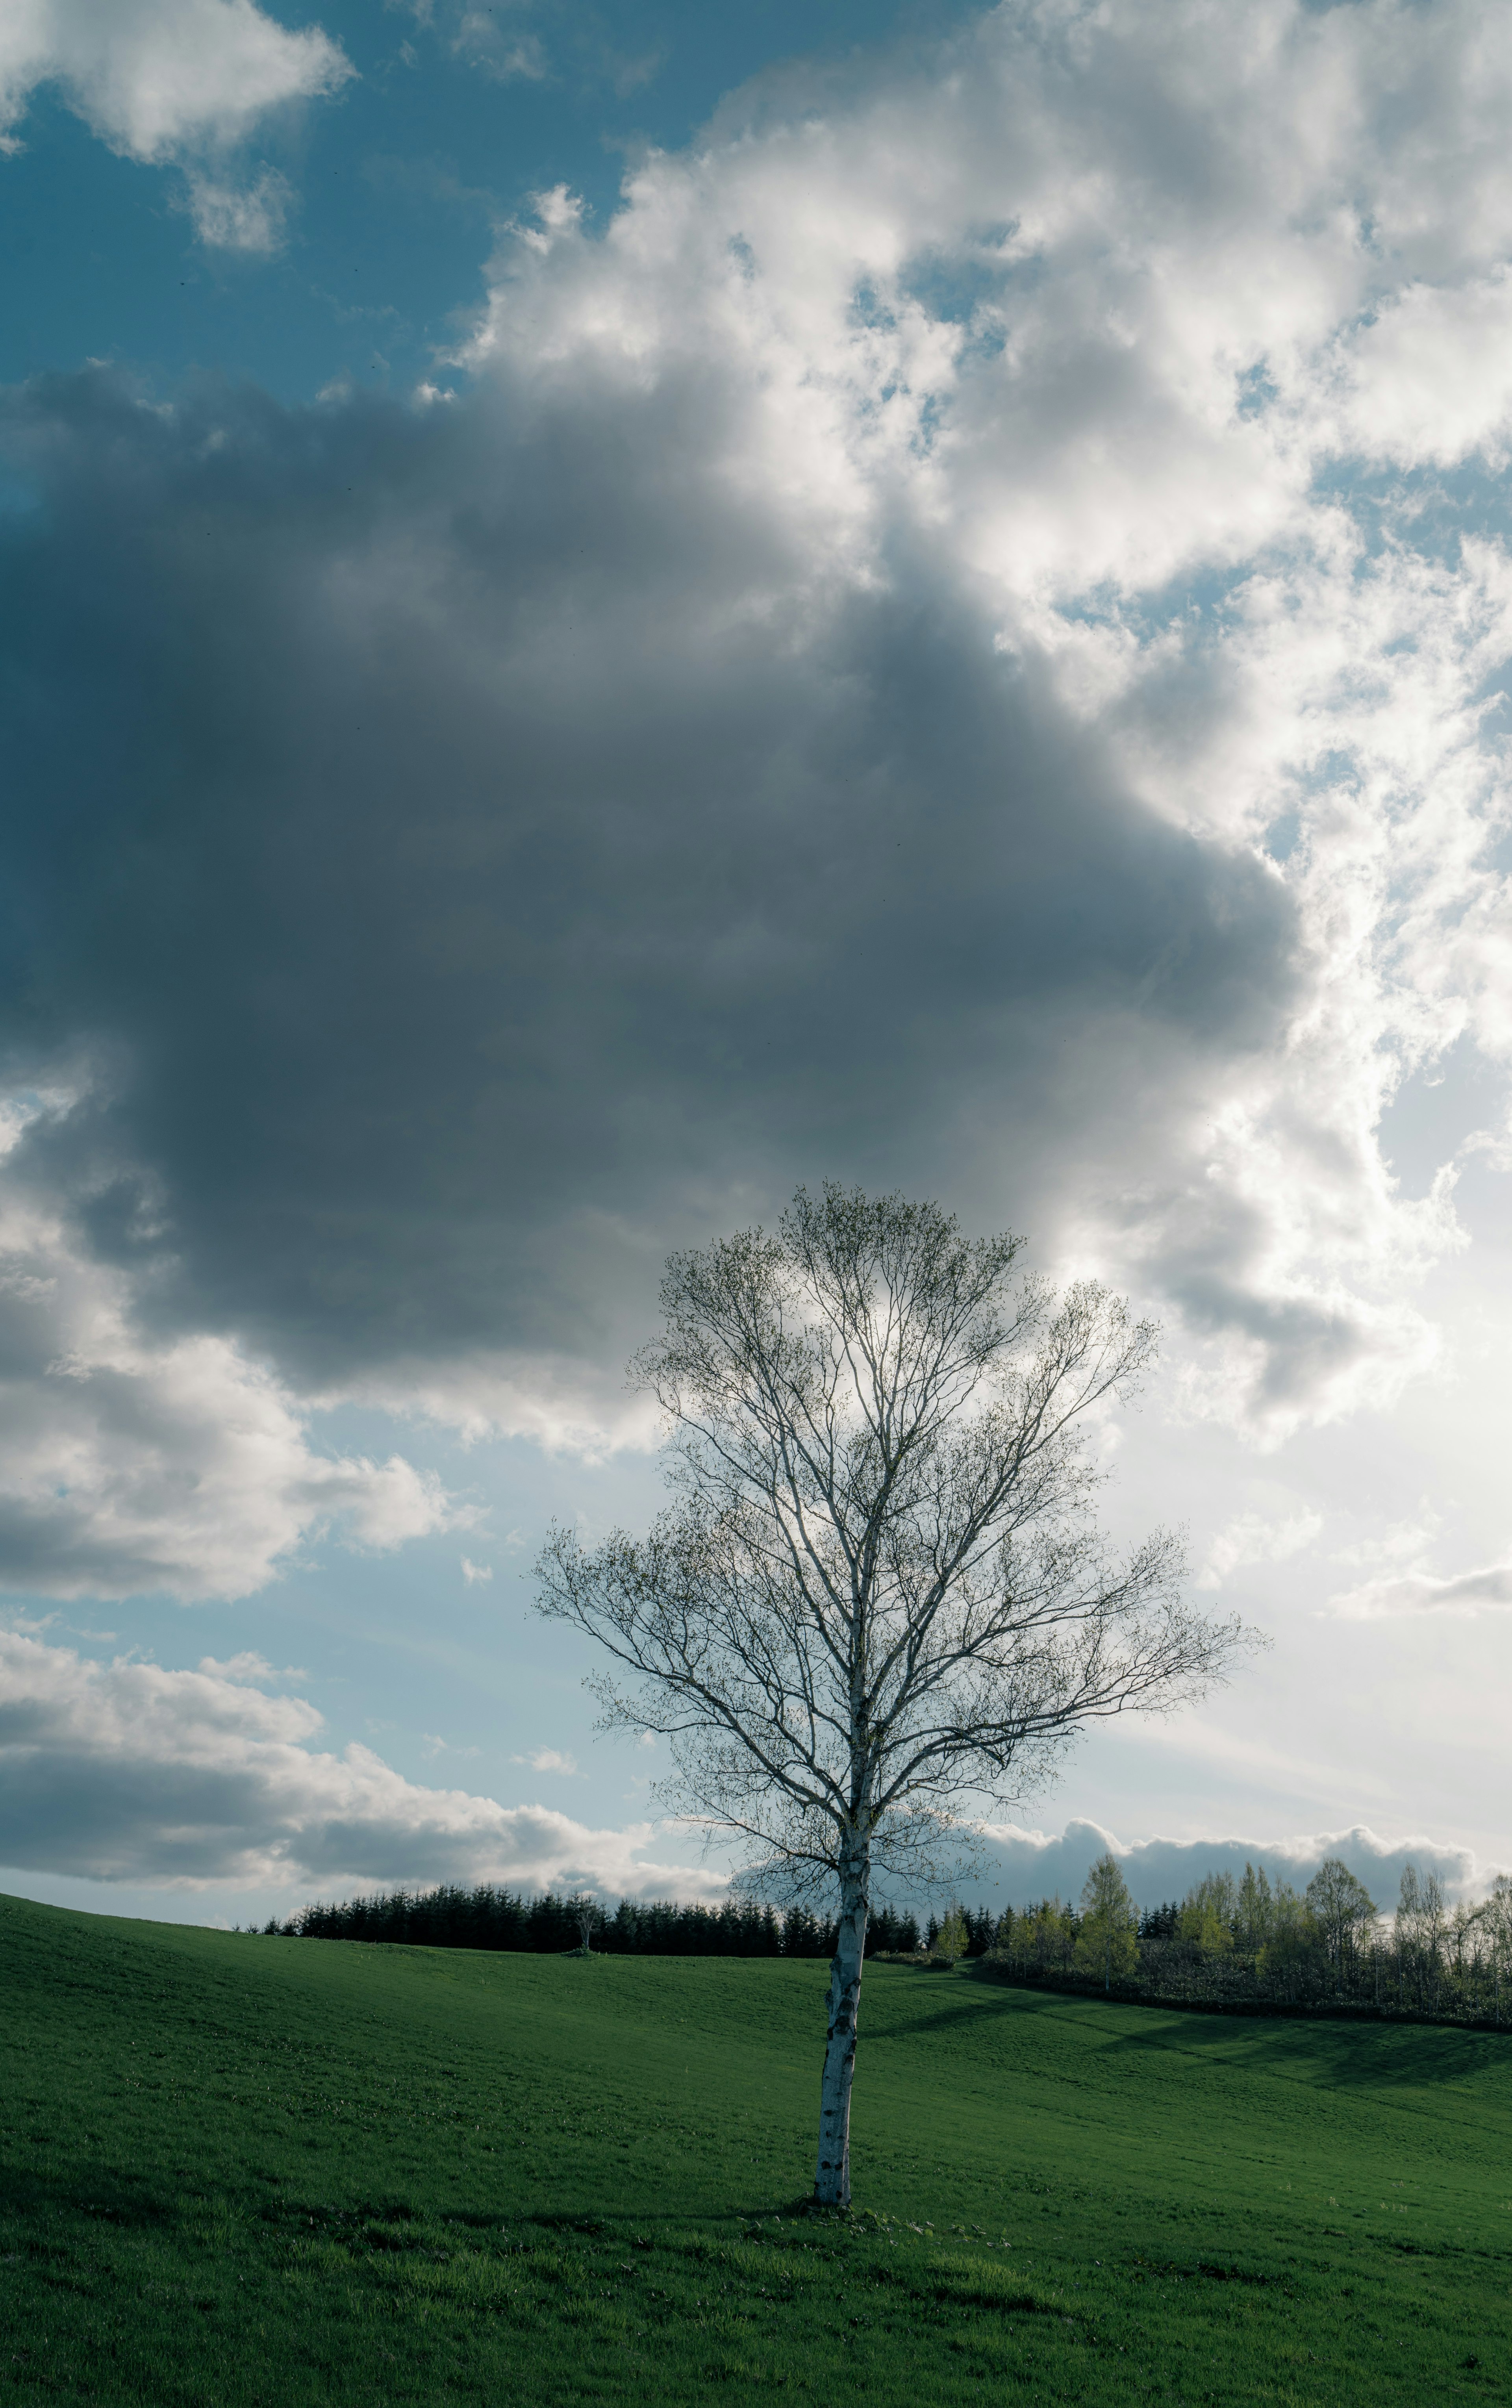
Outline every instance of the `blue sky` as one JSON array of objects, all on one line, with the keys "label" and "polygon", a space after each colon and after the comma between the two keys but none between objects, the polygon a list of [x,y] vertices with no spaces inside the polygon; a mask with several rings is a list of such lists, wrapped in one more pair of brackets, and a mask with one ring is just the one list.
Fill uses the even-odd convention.
[{"label": "blue sky", "polygon": [[625,168],[650,148],[681,149],[735,88],[791,61],[840,62],[857,45],[922,37],[959,10],[856,6],[856,0],[770,0],[735,10],[687,5],[464,8],[351,0],[344,7],[269,11],[283,26],[322,28],[349,64],[351,76],[332,97],[292,101],[259,124],[248,150],[288,179],[292,197],[288,240],[276,256],[240,256],[196,241],[171,172],[109,148],[70,107],[66,87],[46,82],[32,93],[6,176],[7,225],[0,377],[9,381],[107,357],[154,381],[204,374],[252,381],[284,400],[307,399],[338,378],[402,393],[428,375],[473,324],[494,232],[540,192],[565,182],[600,222],[614,209]]},{"label": "blue sky", "polygon": [[39,0],[0,27],[6,300],[0,314],[0,645],[10,776],[0,828],[0,1883],[41,1897],[230,1921],[357,1885],[450,1877],[719,1892],[723,1868],[656,1816],[656,1750],[596,1740],[581,1647],[529,1616],[529,1567],[551,1519],[643,1526],[659,1498],[652,1423],[622,1381],[668,1251],[775,1215],[798,1181],[835,1177],[940,1196],[971,1227],[1020,1226],[1048,1275],[1105,1277],[1164,1324],[1163,1369],[1139,1408],[1099,1428],[1113,1535],[1185,1524],[1196,1593],[1272,1641],[1234,1685],[1183,1717],[1096,1734],[989,1849],[989,1895],[1063,1884],[1110,1832],[1153,1897],[1246,1847],[1299,1874],[1335,1844],[1388,1894],[1408,1852],[1470,1890],[1512,1858],[1501,1755],[1512,1682],[1512,1544],[1503,1478],[1511,977],[1504,716],[1512,622],[1505,478],[1512,444],[1512,39],[1502,13],[1463,2],[1027,8],[257,7],[250,0]]}]

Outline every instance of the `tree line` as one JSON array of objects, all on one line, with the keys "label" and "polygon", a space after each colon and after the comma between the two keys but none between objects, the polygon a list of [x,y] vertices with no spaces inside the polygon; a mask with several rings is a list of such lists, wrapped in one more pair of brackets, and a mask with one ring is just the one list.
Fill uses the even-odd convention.
[{"label": "tree line", "polygon": [[1115,1858],[1105,1855],[1089,1874],[1077,1909],[1056,1898],[1000,1917],[986,1957],[1010,1976],[1157,2000],[1231,2005],[1370,2008],[1498,2023],[1512,2011],[1512,1877],[1499,1875],[1484,1902],[1449,1906],[1437,1875],[1405,1867],[1394,1909],[1384,1913],[1342,1860],[1326,1859],[1302,1892],[1249,1862],[1240,1878],[1226,1870],[1203,1876],[1182,1899],[1138,1914]]},{"label": "tree line", "polygon": [[[913,1914],[885,1905],[868,1918],[865,1955],[942,1967],[974,1959],[1012,1978],[1149,2000],[1220,2005],[1371,2006],[1476,2020],[1512,2018],[1512,1877],[1499,1876],[1483,1903],[1449,1906],[1437,1875],[1405,1867],[1395,1909],[1385,1914],[1340,1859],[1325,1861],[1302,1892],[1256,1865],[1204,1875],[1182,1899],[1138,1912],[1116,1860],[1107,1855],[1093,1867],[1077,1906],[1057,1897],[999,1914],[960,1903],[921,1924]],[[830,1958],[836,1927],[796,1904],[779,1914],[771,1905],[735,1900],[718,1906],[622,1899],[611,1910],[588,1894],[445,1885],[315,1904],[263,1927],[269,1935],[494,1951]]]},{"label": "tree line", "polygon": [[[549,1890],[534,1896],[487,1885],[470,1888],[444,1885],[424,1891],[396,1890],[330,1904],[313,1903],[284,1922],[273,1917],[264,1928],[268,1934],[402,1944],[550,1954],[587,1948],[608,1954],[780,1956],[828,1959],[835,1947],[835,1925],[795,1904],[779,1914],[770,1905],[731,1901],[719,1906],[622,1899],[611,1911],[583,1893],[564,1895]],[[937,1926],[922,1933],[914,1915],[885,1907],[871,1919],[867,1954],[912,1954],[930,1943]],[[991,1917],[977,1918],[991,1935]]]}]

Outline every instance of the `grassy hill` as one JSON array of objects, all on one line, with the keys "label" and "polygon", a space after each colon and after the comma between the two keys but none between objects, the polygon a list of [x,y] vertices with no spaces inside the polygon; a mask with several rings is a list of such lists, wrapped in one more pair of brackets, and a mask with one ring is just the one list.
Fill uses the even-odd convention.
[{"label": "grassy hill", "polygon": [[867,1971],[854,2133],[859,2214],[847,2224],[787,2213],[810,2183],[825,1969],[784,1960],[535,1958],[268,1940],[97,1918],[0,1899],[0,2401],[579,2403],[858,2394],[868,2402],[1060,2401],[1379,2402],[1512,2398],[1512,2041],[1454,2030],[1282,2024],[1160,2014],[879,1966]]}]

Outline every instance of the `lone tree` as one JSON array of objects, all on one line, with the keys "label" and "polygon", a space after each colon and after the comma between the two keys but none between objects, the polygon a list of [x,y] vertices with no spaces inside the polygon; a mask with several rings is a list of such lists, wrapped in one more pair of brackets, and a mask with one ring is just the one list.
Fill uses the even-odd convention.
[{"label": "lone tree", "polygon": [[594,1683],[608,1727],[664,1734],[677,1770],[663,1801],[744,1844],[749,1887],[835,1898],[839,1928],[830,1981],[815,2198],[849,2203],[849,2105],[872,1878],[938,1881],[971,1859],[973,1818],[1032,1793],[1079,1725],[1134,1708],[1161,1711],[1194,1696],[1224,1670],[1246,1634],[1201,1617],[1179,1598],[1180,1541],[1159,1531],[1121,1561],[1109,1554],[1091,1515],[1098,1476],[1077,1428],[1103,1398],[1127,1396],[1154,1356],[1155,1330],[1098,1285],[1081,1283],[1056,1297],[1036,1280],[1014,1281],[1020,1240],[969,1240],[939,1207],[826,1187],[819,1198],[801,1188],[775,1233],[754,1230],[670,1259],[662,1288],[664,1332],[631,1367],[667,1416],[669,1506],[644,1540],[618,1530],[592,1550],[558,1527],[538,1559],[538,1610],[590,1632],[619,1668]]}]

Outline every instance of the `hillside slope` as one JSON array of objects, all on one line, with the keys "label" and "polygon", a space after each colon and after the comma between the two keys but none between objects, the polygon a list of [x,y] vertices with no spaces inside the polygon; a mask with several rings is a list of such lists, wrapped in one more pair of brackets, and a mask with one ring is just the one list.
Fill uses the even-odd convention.
[{"label": "hillside slope", "polygon": [[774,1960],[537,1958],[267,1940],[74,1914],[0,1899],[0,2399],[229,2403],[678,2401],[859,2390],[867,2401],[1215,2400],[1315,2402],[1512,2397],[1512,2041],[1450,2030],[1248,2022],[1120,2008],[881,1966],[867,1971],[854,2133],[859,2215],[849,2227],[787,2213],[810,2180],[825,1969]]}]

